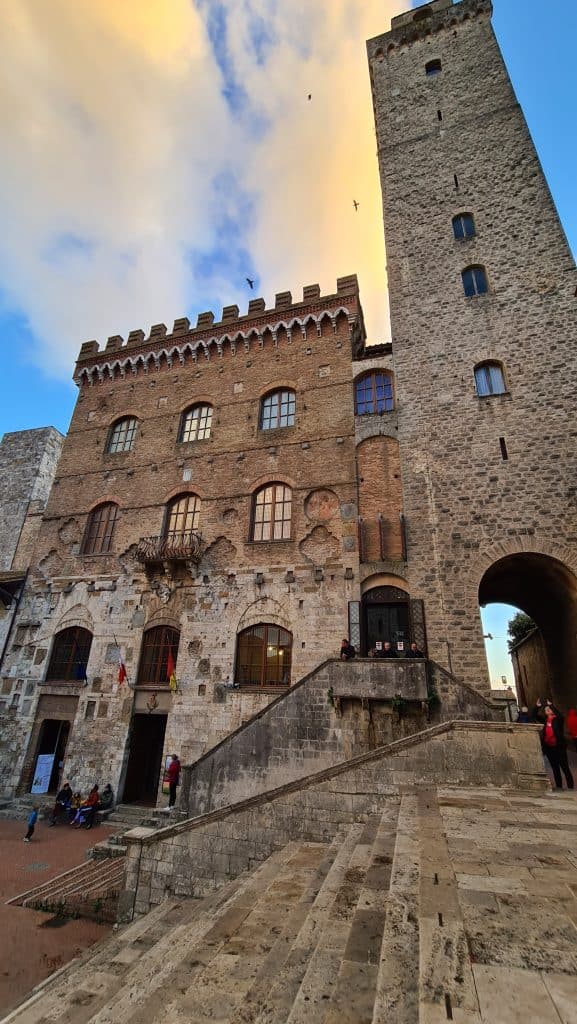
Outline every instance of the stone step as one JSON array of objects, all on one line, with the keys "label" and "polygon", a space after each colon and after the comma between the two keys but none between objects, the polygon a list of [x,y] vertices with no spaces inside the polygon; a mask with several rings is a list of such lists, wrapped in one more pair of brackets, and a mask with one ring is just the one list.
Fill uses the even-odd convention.
[{"label": "stone step", "polygon": [[[297,863],[283,876],[284,867],[295,857],[311,861],[307,869],[309,876],[326,851],[320,844],[305,844],[303,853],[298,844],[290,844],[273,855],[255,872],[242,876],[200,901],[168,901],[100,946],[76,966],[72,965],[11,1016],[17,1024],[37,1024],[41,1021],[64,1021],[68,1024],[112,1024],[162,1019],[165,1008],[177,996],[195,993],[199,975],[204,973],[272,886],[284,877],[285,883],[297,869],[303,872],[304,866]],[[302,881],[290,897],[294,903],[303,885]],[[265,930],[259,921],[256,937],[264,938]],[[236,958],[229,954],[224,958],[229,968]],[[255,942],[255,932],[253,927],[250,941]]]},{"label": "stone step", "polygon": [[118,900],[122,887],[124,872],[124,865],[120,860],[110,861],[88,861],[13,898],[8,902],[14,905],[55,912],[62,916],[81,916],[112,921],[116,919]]},{"label": "stone step", "polygon": [[320,997],[330,991],[331,978],[338,972],[338,951],[343,949],[348,931],[346,917],[349,910],[350,889],[357,877],[358,868],[352,864],[365,830],[365,824],[357,823],[338,833],[330,847],[331,865],[303,923],[293,942],[289,955],[272,980],[272,985],[253,1018],[255,1024],[283,1024],[288,1020],[296,1002],[308,1008],[310,1000],[307,988],[321,971],[326,987]]},{"label": "stone step", "polygon": [[376,985],[372,1023],[377,1024],[419,1024],[418,964],[419,960],[419,903],[420,847],[417,834],[418,817],[416,796],[409,794],[402,796],[398,815],[388,895],[386,899],[385,920]]}]

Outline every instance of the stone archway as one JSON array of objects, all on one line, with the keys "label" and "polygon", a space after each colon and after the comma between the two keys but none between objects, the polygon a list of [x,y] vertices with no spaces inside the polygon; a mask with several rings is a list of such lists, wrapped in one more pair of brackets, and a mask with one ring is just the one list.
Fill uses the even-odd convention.
[{"label": "stone archway", "polygon": [[[577,577],[565,564],[555,557],[532,551],[507,554],[490,565],[484,573],[479,588],[479,602],[482,606],[491,603],[510,604],[522,610],[534,620],[541,632],[547,660],[548,678],[543,684],[544,691],[550,686],[552,700],[564,710],[577,703]],[[537,695],[530,694],[528,700]],[[545,691],[542,696],[550,696]]]}]

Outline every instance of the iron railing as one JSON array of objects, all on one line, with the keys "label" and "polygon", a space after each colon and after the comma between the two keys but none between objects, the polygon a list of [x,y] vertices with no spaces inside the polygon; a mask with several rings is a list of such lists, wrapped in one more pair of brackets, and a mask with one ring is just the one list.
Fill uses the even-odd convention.
[{"label": "iron railing", "polygon": [[152,564],[166,562],[188,562],[199,563],[202,552],[202,536],[194,530],[180,533],[169,533],[165,535],[144,537],[137,543],[136,558],[144,564]]}]

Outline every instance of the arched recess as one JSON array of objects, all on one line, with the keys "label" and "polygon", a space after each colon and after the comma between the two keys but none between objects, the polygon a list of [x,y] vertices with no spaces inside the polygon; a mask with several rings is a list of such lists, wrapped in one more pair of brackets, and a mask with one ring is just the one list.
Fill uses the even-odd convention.
[{"label": "arched recess", "polygon": [[479,601],[481,606],[493,603],[509,604],[520,609],[533,619],[541,633],[547,665],[546,678],[540,678],[538,672],[525,682],[524,692],[520,695],[526,704],[533,704],[537,696],[550,696],[562,710],[577,704],[577,576],[563,562],[552,556],[532,551],[509,554],[496,561],[485,570],[479,588]]},{"label": "arched recess", "polygon": [[359,534],[360,560],[365,563],[404,558],[401,526],[402,498],[399,445],[397,439],[387,436],[376,436],[365,439],[357,446],[357,461],[359,504]]}]

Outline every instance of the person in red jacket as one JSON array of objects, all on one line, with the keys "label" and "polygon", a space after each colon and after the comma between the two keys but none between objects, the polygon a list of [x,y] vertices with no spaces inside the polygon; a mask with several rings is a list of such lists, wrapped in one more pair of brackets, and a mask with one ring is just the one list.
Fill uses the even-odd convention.
[{"label": "person in red jacket", "polygon": [[568,789],[574,789],[574,780],[568,763],[565,742],[563,717],[549,701],[545,706],[545,724],[541,732],[541,743],[543,751],[549,762],[553,772],[556,789],[562,789],[561,769],[565,776]]},{"label": "person in red jacket", "polygon": [[566,718],[566,731],[573,741],[577,751],[577,711],[574,707],[568,710]]},{"label": "person in red jacket", "polygon": [[91,790],[86,800],[84,800],[78,809],[76,814],[71,822],[76,828],[80,828],[84,825],[88,828],[92,827],[95,813],[99,800],[99,789],[98,785],[94,785]]},{"label": "person in red jacket", "polygon": [[181,767],[180,761],[177,755],[173,753],[167,772],[167,778],[169,785],[169,808],[174,807],[176,800],[176,793],[180,775]]}]

